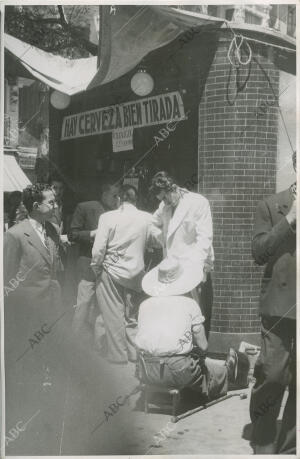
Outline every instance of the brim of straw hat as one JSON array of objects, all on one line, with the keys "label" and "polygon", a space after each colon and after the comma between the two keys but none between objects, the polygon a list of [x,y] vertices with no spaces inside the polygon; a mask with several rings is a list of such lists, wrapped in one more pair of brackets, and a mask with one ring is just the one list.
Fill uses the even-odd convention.
[{"label": "brim of straw hat", "polygon": [[181,295],[189,292],[195,288],[203,279],[203,266],[198,264],[192,263],[189,261],[184,260],[180,261],[181,267],[181,272],[175,281],[168,283],[160,282],[158,278],[159,265],[154,268],[145,275],[142,281],[142,288],[147,295],[155,297],[160,296],[164,296]]}]

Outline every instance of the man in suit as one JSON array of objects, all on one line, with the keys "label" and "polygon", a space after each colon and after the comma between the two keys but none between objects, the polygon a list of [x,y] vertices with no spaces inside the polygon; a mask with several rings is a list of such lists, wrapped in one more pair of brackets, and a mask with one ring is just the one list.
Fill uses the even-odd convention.
[{"label": "man in suit", "polygon": [[60,288],[56,278],[62,269],[59,238],[56,230],[48,220],[52,217],[55,204],[55,198],[49,186],[41,184],[37,184],[26,188],[23,192],[23,202],[29,214],[28,218],[8,230],[5,235],[4,244],[4,278],[5,282],[4,293],[8,301],[12,300],[15,304],[17,300],[28,307],[35,308],[34,317],[29,320],[45,320],[44,313],[48,316],[53,314],[53,309],[60,308]]},{"label": "man in suit", "polygon": [[[250,412],[253,428],[252,440],[256,454],[296,454],[296,281],[296,183],[288,189],[265,199],[258,204],[255,221],[252,245],[253,256],[257,264],[266,266],[262,280],[260,302],[261,330],[261,352],[255,367],[254,375],[256,379],[252,392],[250,407]],[[280,435],[276,446],[276,423],[286,385],[289,390],[288,398],[284,411]],[[293,158],[295,168],[296,154]]]},{"label": "man in suit", "polygon": [[37,405],[42,403],[42,394],[45,381],[50,385],[49,377],[56,377],[57,359],[58,354],[55,350],[61,323],[55,323],[61,319],[61,293],[59,283],[57,279],[62,267],[60,256],[60,245],[59,236],[53,226],[48,221],[52,217],[55,201],[53,193],[47,185],[38,184],[27,187],[23,192],[23,201],[28,213],[28,219],[24,220],[7,231],[4,240],[4,286],[5,308],[5,354],[6,376],[6,424],[8,428],[14,425],[16,419],[23,419],[30,416]]},{"label": "man in suit", "polygon": [[202,282],[190,293],[200,306],[205,319],[205,326],[206,336],[208,337],[210,325],[212,302],[212,287],[210,273],[213,263],[214,257],[212,243],[213,236],[212,221],[209,203],[207,199],[201,195],[197,193],[190,192],[184,188],[180,188],[166,172],[160,171],[153,177],[150,191],[161,203],[153,216],[153,235],[160,241],[163,248],[164,257],[172,255],[181,259],[187,259],[197,265],[201,265],[204,273]]},{"label": "man in suit", "polygon": [[50,185],[55,197],[56,203],[52,218],[50,220],[53,225],[58,228],[59,232],[62,236],[61,239],[63,243],[66,243],[71,221],[74,211],[74,200],[75,198],[73,190],[69,188],[66,188],[64,183],[61,178],[57,176],[53,176],[50,181]]},{"label": "man in suit", "polygon": [[[79,257],[77,263],[78,288],[77,295],[77,301],[73,323],[73,327],[76,332],[89,328],[88,323],[90,321],[95,322],[91,317],[92,309],[95,308],[95,276],[90,267],[92,252],[92,248],[97,229],[99,218],[103,213],[117,208],[119,204],[119,188],[112,180],[106,179],[100,185],[100,194],[99,201],[88,201],[79,203],[75,210],[70,227],[69,240],[79,245]],[[96,324],[95,332],[97,341],[100,333]]]},{"label": "man in suit", "polygon": [[92,253],[92,267],[97,277],[97,299],[102,312],[105,326],[107,342],[107,359],[114,363],[128,363],[128,360],[136,360],[135,348],[125,325],[125,309],[128,295],[141,291],[141,280],[144,274],[144,253],[149,234],[151,215],[136,208],[137,196],[137,191],[132,185],[123,185],[121,192],[121,205],[119,209],[101,214]]}]

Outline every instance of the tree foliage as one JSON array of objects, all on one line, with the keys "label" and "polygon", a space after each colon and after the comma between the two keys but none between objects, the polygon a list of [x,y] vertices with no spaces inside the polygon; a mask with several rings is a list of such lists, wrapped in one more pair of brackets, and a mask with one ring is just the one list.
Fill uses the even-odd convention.
[{"label": "tree foliage", "polygon": [[93,7],[86,5],[70,5],[66,6],[52,5],[36,6],[6,6],[5,11],[5,31],[19,39],[49,52],[71,58],[79,58],[97,54],[97,43],[92,43],[89,39],[90,25],[93,20],[93,16],[98,13],[98,7]]}]

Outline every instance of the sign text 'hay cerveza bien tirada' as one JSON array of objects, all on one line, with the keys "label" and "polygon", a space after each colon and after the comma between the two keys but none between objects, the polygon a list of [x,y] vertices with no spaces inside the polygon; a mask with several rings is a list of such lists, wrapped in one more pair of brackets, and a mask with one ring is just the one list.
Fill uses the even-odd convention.
[{"label": "sign text 'hay cerveza bien tirada'", "polygon": [[144,127],[174,121],[185,120],[184,106],[180,92],[177,91],[120,104],[87,111],[67,116],[63,118],[61,140],[66,140],[93,135],[97,135],[129,127]]}]

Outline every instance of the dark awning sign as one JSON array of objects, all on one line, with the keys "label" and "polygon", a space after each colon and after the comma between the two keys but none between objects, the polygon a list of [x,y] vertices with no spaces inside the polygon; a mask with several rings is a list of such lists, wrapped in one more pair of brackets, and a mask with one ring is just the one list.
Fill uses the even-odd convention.
[{"label": "dark awning sign", "polygon": [[71,115],[64,117],[62,127],[61,140],[67,140],[82,137],[106,133],[130,127],[144,127],[153,125],[162,124],[173,121],[185,120],[184,104],[180,92],[176,91],[168,93],[141,99],[118,105],[114,105]]}]

